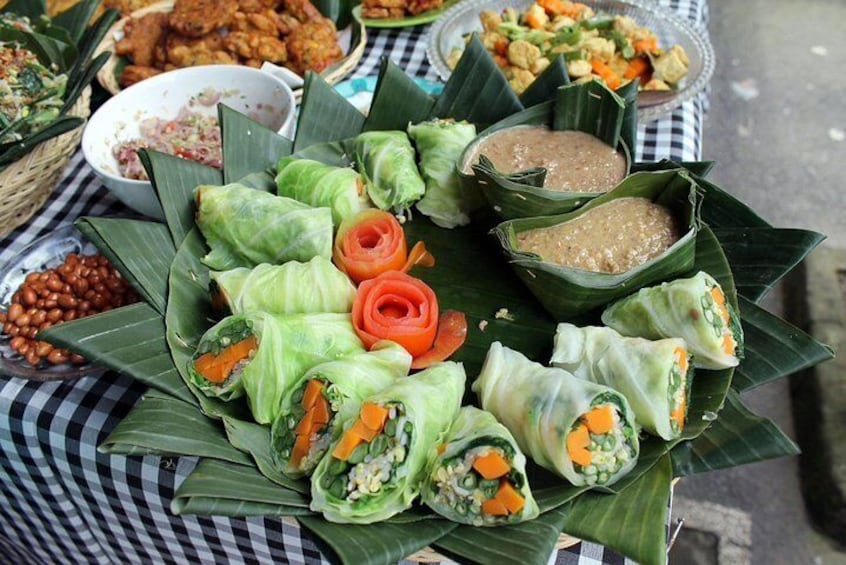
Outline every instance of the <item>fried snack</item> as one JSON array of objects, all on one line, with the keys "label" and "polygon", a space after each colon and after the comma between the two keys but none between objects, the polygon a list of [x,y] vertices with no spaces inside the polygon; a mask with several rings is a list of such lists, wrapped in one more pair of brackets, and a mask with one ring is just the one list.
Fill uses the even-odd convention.
[{"label": "fried snack", "polygon": [[225,50],[224,37],[217,30],[198,38],[186,38],[173,33],[168,36],[166,42],[166,63],[165,68],[183,68],[192,66],[212,64],[237,64],[237,59]]},{"label": "fried snack", "polygon": [[362,16],[366,18],[380,19],[391,18],[402,18],[405,14],[407,0],[364,0],[362,3]]},{"label": "fried snack", "polygon": [[281,0],[239,0],[238,5],[239,12],[250,13],[264,12],[266,10],[275,10],[281,4]]},{"label": "fried snack", "polygon": [[120,77],[120,85],[124,88],[153,76],[161,73],[161,70],[150,66],[127,65],[123,70]]},{"label": "fried snack", "polygon": [[293,30],[286,40],[288,60],[287,66],[296,73],[302,75],[308,70],[321,72],[333,63],[343,58],[343,52],[338,44],[335,27],[331,20],[323,19],[319,21],[304,23]]},{"label": "fried snack", "polygon": [[410,0],[407,7],[408,12],[414,16],[423,12],[436,9],[442,6],[444,0]]},{"label": "fried snack", "polygon": [[238,4],[236,0],[176,0],[173,10],[170,14],[169,21],[171,29],[184,36],[198,38],[207,34],[216,29],[227,26],[238,9]]},{"label": "fried snack", "polygon": [[119,55],[128,55],[131,59],[133,64],[142,67],[151,67],[154,62],[156,48],[163,39],[166,33],[168,18],[167,14],[157,12],[148,14],[139,18],[129,20],[124,28],[125,36],[115,45],[115,52]]},{"label": "fried snack", "polygon": [[240,11],[235,13],[228,27],[230,32],[257,32],[261,34],[277,37],[281,34],[286,35],[290,32],[290,24],[282,19],[282,15],[271,9],[263,10],[265,11],[248,13]]},{"label": "fried snack", "polygon": [[297,20],[302,23],[322,21],[324,18],[317,8],[308,0],[285,0],[284,7],[284,11],[291,15]]},{"label": "fried snack", "polygon": [[268,61],[274,63],[284,63],[287,59],[287,51],[286,44],[275,36],[265,35],[255,32],[236,31],[228,34],[224,40],[225,49],[229,52],[235,54],[244,59],[246,65],[260,68],[262,61]]}]

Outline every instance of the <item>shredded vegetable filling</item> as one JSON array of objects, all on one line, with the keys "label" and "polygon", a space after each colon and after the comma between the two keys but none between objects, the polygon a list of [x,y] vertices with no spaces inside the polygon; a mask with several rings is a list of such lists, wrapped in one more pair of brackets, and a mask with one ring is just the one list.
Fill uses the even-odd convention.
[{"label": "shredded vegetable filling", "polygon": [[584,475],[588,485],[601,485],[606,483],[633,457],[634,453],[629,441],[635,432],[624,423],[620,416],[617,405],[606,403],[595,406],[577,422],[567,437],[567,448],[576,470]]},{"label": "shredded vegetable filling", "polygon": [[331,443],[335,419],[344,398],[334,385],[322,379],[310,379],[294,393],[292,400],[295,404],[285,421],[286,431],[281,440],[280,453],[283,459],[288,460],[291,466],[299,471],[309,473],[315,468]]}]

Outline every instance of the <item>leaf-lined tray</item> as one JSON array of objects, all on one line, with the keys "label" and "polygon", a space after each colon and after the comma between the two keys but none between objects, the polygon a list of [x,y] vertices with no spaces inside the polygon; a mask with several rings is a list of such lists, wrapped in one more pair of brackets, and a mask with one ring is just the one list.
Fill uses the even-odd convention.
[{"label": "leaf-lined tray", "polygon": [[[665,563],[667,509],[673,477],[797,453],[796,447],[771,421],[754,415],[742,404],[738,392],[829,359],[832,351],[755,304],[772,284],[813,249],[819,238],[812,234],[781,233],[720,188],[689,172],[704,198],[700,218],[715,230],[704,226],[697,236],[694,270],[704,269],[721,282],[730,301],[740,310],[750,356],[736,370],[698,371],[693,383],[688,424],[678,441],[643,440],[638,466],[609,493],[576,488],[536,466],[529,467],[529,479],[542,514],[538,519],[513,526],[479,528],[449,523],[418,506],[375,526],[332,524],[315,515],[304,515],[308,484],[285,477],[271,464],[269,429],[251,421],[244,402],[223,402],[194,393],[193,385],[181,378],[175,364],[184,363],[201,333],[210,325],[205,266],[198,260],[205,248],[193,225],[193,188],[218,174],[153,151],[144,157],[167,218],[167,227],[151,222],[126,222],[103,242],[121,258],[122,274],[149,298],[149,304],[139,304],[49,329],[46,338],[144,382],[159,392],[146,396],[104,442],[100,450],[126,454],[179,454],[199,456],[203,460],[177,491],[171,509],[178,513],[291,516],[323,542],[329,556],[346,563],[393,563],[428,546],[463,561],[545,563],[562,533],[603,544],[642,563]],[[523,108],[502,78],[491,71],[493,63],[478,44],[469,51],[475,59],[452,78],[436,101],[387,60],[383,64],[371,112],[367,119],[317,76],[308,76],[296,141],[291,142],[226,108],[220,108],[225,164],[223,177],[227,182],[241,179],[258,190],[274,190],[268,171],[279,157],[293,153],[335,163],[345,162],[339,141],[368,129],[396,129],[433,115],[489,124]],[[404,226],[409,242],[424,240],[438,260],[437,267],[418,273],[435,290],[443,307],[466,311],[470,329],[466,343],[453,359],[463,362],[471,378],[478,373],[490,343],[497,340],[541,362],[547,359],[556,322],[518,279],[490,241],[484,216],[465,228],[445,230],[418,216]],[[139,255],[119,241],[145,241],[167,229],[172,241]],[[769,244],[759,247],[754,267],[746,262],[749,228]],[[632,168],[676,171],[680,165],[668,162]],[[500,308],[508,308],[513,320],[495,317]],[[168,282],[159,265],[172,264]],[[761,361],[778,355],[779,367]],[[706,170],[703,164],[688,164],[689,170]],[[743,378],[732,387],[734,373]],[[166,424],[171,434],[157,433]]]}]

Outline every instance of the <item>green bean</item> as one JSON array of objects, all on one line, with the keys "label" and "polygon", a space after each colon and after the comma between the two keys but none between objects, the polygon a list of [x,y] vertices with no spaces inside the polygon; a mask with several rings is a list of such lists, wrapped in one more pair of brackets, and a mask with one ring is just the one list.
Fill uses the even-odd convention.
[{"label": "green bean", "polygon": [[467,511],[467,507],[465,504],[461,503],[457,503],[455,506],[455,511],[460,515],[466,515]]},{"label": "green bean", "polygon": [[389,419],[386,423],[383,430],[385,435],[393,437],[395,435],[397,423],[396,419]]},{"label": "green bean", "polygon": [[479,484],[479,489],[485,494],[486,498],[490,498],[494,497],[499,487],[499,481],[494,479],[490,480],[482,480]]},{"label": "green bean", "polygon": [[345,472],[348,466],[346,462],[342,460],[332,457],[327,467],[327,472],[332,475],[339,475]]},{"label": "green bean", "polygon": [[334,481],[329,489],[330,494],[339,499],[346,498],[347,492],[347,482],[346,478],[341,477]]},{"label": "green bean", "polygon": [[336,481],[336,476],[331,474],[327,473],[320,477],[320,486],[327,491],[330,490],[332,485]]},{"label": "green bean", "polygon": [[301,403],[304,393],[305,386],[297,388],[292,395],[292,399],[291,397],[292,402],[297,404]]},{"label": "green bean", "polygon": [[383,453],[387,449],[388,445],[388,438],[384,435],[379,435],[370,443],[369,448],[369,454],[375,457]]},{"label": "green bean", "polygon": [[369,447],[367,443],[361,443],[351,453],[348,458],[348,462],[353,465],[357,464],[362,462],[367,454]]},{"label": "green bean", "polygon": [[472,489],[476,487],[477,483],[476,474],[472,471],[468,471],[468,473],[461,479],[460,483],[462,487],[468,489]]},{"label": "green bean", "polygon": [[410,421],[406,421],[403,428],[405,432],[410,434],[413,430],[413,425]]}]

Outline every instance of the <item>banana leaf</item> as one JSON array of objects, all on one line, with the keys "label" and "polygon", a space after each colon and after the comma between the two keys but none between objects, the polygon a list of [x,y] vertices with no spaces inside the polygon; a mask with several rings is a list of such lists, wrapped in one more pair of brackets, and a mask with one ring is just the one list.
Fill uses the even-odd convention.
[{"label": "banana leaf", "polygon": [[771,225],[745,204],[741,202],[729,193],[718,186],[700,177],[694,177],[703,194],[701,213],[701,220],[711,226],[722,228],[729,228],[756,227],[771,228]]},{"label": "banana leaf", "polygon": [[39,333],[39,338],[58,346],[68,348],[85,357],[95,364],[129,375],[137,380],[187,403],[196,404],[196,399],[176,371],[166,343],[164,321],[159,313],[145,303],[138,303],[74,321],[56,325]]},{"label": "banana leaf", "polygon": [[744,297],[758,303],[778,282],[826,238],[821,234],[807,230],[762,228],[716,228],[715,232],[730,262],[739,291]]},{"label": "banana leaf", "polygon": [[612,147],[618,147],[627,102],[601,82],[595,80],[590,82],[570,85],[558,89],[556,99],[552,127],[556,130],[575,130],[591,134]]},{"label": "banana leaf", "polygon": [[42,16],[48,14],[46,0],[10,0],[0,11],[0,13],[13,13],[19,15],[28,17],[32,20],[36,20]]},{"label": "banana leaf", "polygon": [[632,164],[631,172],[654,171],[668,170],[675,168],[684,168],[700,179],[706,177],[714,165],[714,161],[686,161],[678,162],[667,159],[663,159],[655,162],[636,162]]},{"label": "banana leaf", "polygon": [[52,18],[52,22],[57,26],[66,30],[74,44],[79,44],[100,2],[97,0],[81,0],[70,8],[58,14]]},{"label": "banana leaf", "polygon": [[56,68],[59,73],[67,73],[78,56],[78,50],[73,44],[42,33],[34,32],[25,32],[12,28],[0,27],[0,42],[13,42],[35,54],[41,64],[49,68]]},{"label": "banana leaf", "polygon": [[[298,152],[316,143],[333,142],[353,137],[361,132],[365,121],[365,116],[322,78],[313,72],[307,72],[305,81],[303,98],[300,108],[293,150]],[[279,155],[276,161],[283,156]]]},{"label": "banana leaf", "polygon": [[799,450],[795,443],[770,420],[753,414],[742,402],[739,394],[732,390],[727,394],[725,405],[719,416],[707,430],[695,440],[678,445],[671,453],[673,462],[675,476],[682,476],[721,469],[779,457],[798,455]]},{"label": "banana leaf", "polygon": [[[213,504],[220,504],[222,500],[228,500],[233,503],[245,502],[249,505],[239,510],[244,513],[231,515],[257,515],[257,512],[250,512],[250,504],[269,505],[277,507],[278,515],[290,515],[285,509],[290,509],[296,515],[308,509],[309,500],[300,493],[281,487],[259,474],[255,468],[212,459],[203,459],[177,489],[173,501],[177,508],[172,508],[175,513],[186,513],[182,504],[187,503],[187,499],[197,497]],[[194,510],[200,510],[194,502]]]},{"label": "banana leaf", "polygon": [[[267,170],[275,171],[278,160],[292,152],[293,142],[277,134],[273,131],[223,104],[218,104],[218,112],[222,135],[222,153],[226,166],[224,170],[223,179],[226,184],[235,182],[251,174]],[[249,144],[244,142],[249,138]]]},{"label": "banana leaf", "polygon": [[50,123],[51,124],[35,133],[17,142],[0,145],[0,170],[24,156],[37,145],[42,142],[78,128],[85,122],[82,118],[67,116],[63,116]]},{"label": "banana leaf", "polygon": [[130,412],[97,448],[102,453],[129,455],[179,455],[209,457],[241,465],[251,465],[251,459],[230,444],[221,424],[206,417],[195,404],[188,404],[169,395],[149,389]]},{"label": "banana leaf", "polygon": [[427,120],[430,116],[436,100],[426,92],[387,57],[382,57],[378,77],[376,89],[374,93],[368,116],[363,127],[363,131],[382,130],[396,130],[405,131],[409,123],[416,123]]},{"label": "banana leaf", "polygon": [[153,150],[141,149],[138,154],[161,204],[174,247],[178,247],[194,225],[193,191],[200,184],[220,185],[223,181],[222,173],[217,169],[194,161],[184,159]]},{"label": "banana leaf", "polygon": [[167,273],[173,260],[175,252],[168,230],[163,224],[145,221],[108,218],[82,217],[74,222],[75,227],[105,255],[112,264],[142,297],[150,305],[163,315],[167,298]]},{"label": "banana leaf", "polygon": [[171,499],[170,511],[175,515],[223,516],[237,518],[254,516],[275,517],[281,517],[311,515],[311,511],[306,508],[242,500],[236,500],[217,497],[189,496]]},{"label": "banana leaf", "polygon": [[737,390],[742,392],[804,370],[834,357],[831,347],[820,343],[802,331],[774,315],[764,310],[748,299],[739,297],[741,316],[745,337],[745,357],[736,370],[732,386]]},{"label": "banana leaf", "polygon": [[[81,78],[96,67],[95,75],[102,65],[89,64],[97,48],[107,32],[120,17],[120,13],[114,9],[106,9],[91,26],[82,28],[82,33],[77,42],[77,46],[79,50],[79,57],[70,70],[68,82],[75,87],[90,84],[90,80],[85,81]],[[58,15],[54,20],[60,25],[65,25],[73,38],[77,36],[77,25],[87,26],[90,17],[83,21],[86,12],[92,4],[96,7],[98,3],[97,0],[86,0],[86,2],[80,2],[70,10]],[[67,21],[63,18],[72,19],[74,21]]]},{"label": "banana leaf", "polygon": [[464,120],[476,124],[478,131],[524,108],[495,62],[475,33],[474,33],[455,69],[454,69],[433,109],[434,115],[439,118],[451,118],[459,121]]},{"label": "banana leaf", "polygon": [[[591,311],[651,283],[666,280],[689,270],[694,262],[696,233],[700,224],[698,217],[699,200],[695,183],[685,171],[677,170],[651,173],[639,173],[629,176],[613,190],[592,200],[576,211],[568,214],[512,220],[500,224],[493,231],[515,272],[550,313],[558,320],[567,320]],[[549,227],[575,219],[592,209],[614,199],[630,196],[644,197],[669,206],[679,218],[683,218],[687,233],[661,256],[627,272],[619,274],[594,273],[565,267],[542,261],[537,255],[520,251],[517,247],[517,234],[533,229]]]},{"label": "banana leaf", "polygon": [[558,55],[550,64],[523,92],[519,98],[523,107],[528,108],[554,98],[556,90],[560,87],[570,84],[569,75],[563,55]]},{"label": "banana leaf", "polygon": [[317,536],[334,555],[336,561],[352,564],[385,565],[392,565],[421,549],[426,547],[456,528],[457,524],[442,519],[432,519],[408,523],[383,522],[374,526],[352,525],[331,523],[317,516],[297,518],[301,525]]}]

